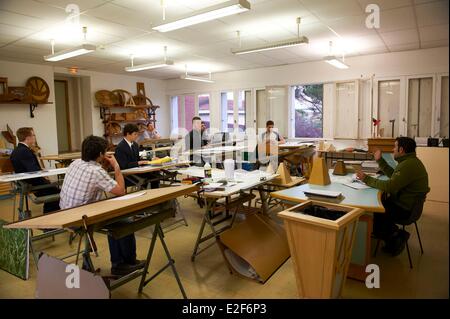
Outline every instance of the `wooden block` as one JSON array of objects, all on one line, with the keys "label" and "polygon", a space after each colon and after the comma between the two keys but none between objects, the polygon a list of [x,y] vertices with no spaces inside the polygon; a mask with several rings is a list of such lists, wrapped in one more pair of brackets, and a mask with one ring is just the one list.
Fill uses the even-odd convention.
[{"label": "wooden block", "polygon": [[335,175],[346,175],[347,173],[346,167],[343,160],[338,160],[335,166],[333,173]]},{"label": "wooden block", "polygon": [[321,185],[327,185],[331,183],[326,162],[324,158],[317,158],[315,159],[314,159],[312,171],[309,178],[309,182],[310,184]]},{"label": "wooden block", "polygon": [[279,173],[279,178],[281,182],[281,184],[288,184],[292,182],[292,179],[288,170],[284,164],[285,163],[280,163],[276,172],[278,175]]}]

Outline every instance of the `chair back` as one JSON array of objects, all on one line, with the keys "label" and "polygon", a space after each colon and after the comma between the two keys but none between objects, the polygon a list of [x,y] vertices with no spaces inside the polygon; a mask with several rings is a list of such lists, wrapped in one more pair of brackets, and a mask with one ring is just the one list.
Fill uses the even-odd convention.
[{"label": "chair back", "polygon": [[399,224],[404,225],[408,225],[412,224],[418,220],[421,216],[423,211],[424,204],[426,199],[425,195],[424,196],[418,197],[413,207],[412,207],[410,216],[406,219],[398,221]]}]

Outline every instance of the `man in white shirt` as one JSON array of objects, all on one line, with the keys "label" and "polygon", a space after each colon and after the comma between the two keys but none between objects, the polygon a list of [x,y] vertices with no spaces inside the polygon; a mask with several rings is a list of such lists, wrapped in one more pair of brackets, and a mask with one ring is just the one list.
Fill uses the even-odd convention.
[{"label": "man in white shirt", "polygon": [[153,139],[160,139],[161,137],[161,136],[157,131],[154,126],[152,122],[150,122],[147,124],[147,128],[142,134],[140,140]]},{"label": "man in white shirt", "polygon": [[[125,185],[123,176],[120,170],[120,167],[113,155],[106,155],[106,151],[108,144],[106,140],[100,137],[90,135],[82,142],[82,158],[74,161],[68,168],[64,180],[60,195],[60,205],[61,209],[66,209],[94,202],[100,200],[103,192],[108,192],[120,196],[125,194]],[[111,273],[114,275],[124,275],[143,267],[144,263],[136,259],[136,241],[133,233],[117,240],[108,235],[108,240],[112,264]],[[102,167],[101,163],[110,165],[114,170],[115,180],[111,178],[104,168]]]}]

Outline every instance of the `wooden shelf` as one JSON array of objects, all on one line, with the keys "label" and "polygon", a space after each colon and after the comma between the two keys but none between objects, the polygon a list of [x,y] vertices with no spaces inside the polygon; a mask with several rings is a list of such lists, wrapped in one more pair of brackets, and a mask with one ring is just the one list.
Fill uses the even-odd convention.
[{"label": "wooden shelf", "polygon": [[135,120],[104,120],[103,122],[104,124],[109,123],[129,123],[142,122],[146,122],[153,121],[155,120],[141,119],[137,119]]},{"label": "wooden shelf", "polygon": [[110,108],[131,108],[140,109],[144,108],[149,109],[153,109],[160,108],[160,106],[156,105],[138,105],[134,106],[116,105],[111,105],[113,106],[105,105],[97,105],[97,107]]},{"label": "wooden shelf", "polygon": [[25,105],[36,104],[53,104],[53,102],[37,102],[33,101],[29,102],[13,101],[0,101],[0,104],[21,104]]}]

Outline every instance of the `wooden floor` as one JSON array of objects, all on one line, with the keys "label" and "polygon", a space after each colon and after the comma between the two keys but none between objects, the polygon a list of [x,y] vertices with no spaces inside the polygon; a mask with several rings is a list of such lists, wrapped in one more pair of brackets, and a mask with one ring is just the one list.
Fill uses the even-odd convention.
[{"label": "wooden floor", "polygon": [[[342,298],[449,298],[449,208],[447,203],[427,202],[424,213],[418,224],[424,246],[425,254],[421,256],[418,242],[414,227],[408,229],[411,234],[410,243],[414,267],[410,271],[406,251],[396,257],[390,257],[380,250],[377,256],[371,261],[379,266],[381,273],[381,287],[377,289],[367,289],[364,283],[347,279]],[[181,206],[190,226],[179,227],[166,233],[165,238],[187,294],[188,298],[298,298],[291,258],[286,262],[264,285],[229,274],[218,247],[214,245],[196,258],[195,262],[191,262],[190,258],[202,217],[200,210],[192,198],[180,198]],[[112,298],[182,298],[172,272],[168,269],[148,284],[141,295],[136,292],[140,280],[135,280],[113,291]],[[31,262],[30,280],[25,281],[0,270],[0,298],[34,298],[36,282],[36,272],[33,262]],[[69,248],[67,234],[56,235],[56,240],[47,239],[37,242],[36,248],[54,256],[61,256],[76,248],[74,244]],[[105,235],[95,234],[100,257],[93,257],[95,266],[106,270],[110,267],[108,246]],[[147,229],[136,233],[139,260],[145,258],[150,242],[151,231]],[[151,269],[156,270],[166,262],[161,244],[157,243]],[[0,204],[0,219],[12,220],[12,200],[2,200]],[[32,206],[33,215],[39,215],[42,207]]]}]

